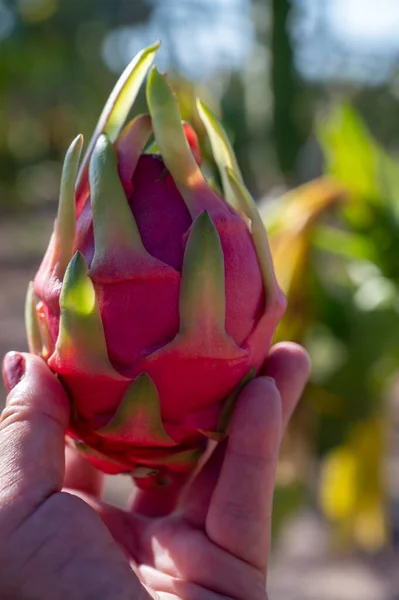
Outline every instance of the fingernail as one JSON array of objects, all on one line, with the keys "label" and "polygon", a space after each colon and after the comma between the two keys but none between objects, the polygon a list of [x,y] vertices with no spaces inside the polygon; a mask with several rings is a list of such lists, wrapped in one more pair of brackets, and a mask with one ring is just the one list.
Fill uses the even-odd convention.
[{"label": "fingernail", "polygon": [[4,385],[9,393],[21,380],[25,372],[25,358],[20,353],[16,352],[10,352],[5,355],[3,362],[3,377]]}]

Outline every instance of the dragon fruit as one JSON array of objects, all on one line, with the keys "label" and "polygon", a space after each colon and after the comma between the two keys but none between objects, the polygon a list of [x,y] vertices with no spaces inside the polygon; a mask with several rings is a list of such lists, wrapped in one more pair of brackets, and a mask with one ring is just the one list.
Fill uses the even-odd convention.
[{"label": "dragon fruit", "polygon": [[58,213],[49,247],[26,298],[26,323],[30,350],[43,357],[61,380],[70,397],[72,408],[67,440],[104,473],[130,473],[137,481],[155,476],[164,480],[167,472],[190,472],[195,466],[209,439],[220,440],[227,434],[229,419],[240,388],[259,370],[267,354],[276,325],[284,312],[285,300],[275,278],[267,237],[253,200],[246,189],[228,139],[217,117],[199,100],[197,109],[207,132],[224,189],[223,197],[208,184],[201,170],[198,138],[188,123],[182,123],[176,99],[164,76],[153,67],[148,76],[146,90],[149,115],[140,115],[121,129],[159,47],[158,43],[140,52],[122,75],[106,103],[81,165],[82,135],[75,139],[66,155],[62,176]]}]

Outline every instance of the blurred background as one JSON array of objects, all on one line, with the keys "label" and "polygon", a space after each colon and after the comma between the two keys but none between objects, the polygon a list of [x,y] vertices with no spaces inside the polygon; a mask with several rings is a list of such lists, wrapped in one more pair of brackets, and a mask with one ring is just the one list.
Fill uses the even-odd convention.
[{"label": "blurred background", "polygon": [[[193,100],[198,93],[221,116],[233,142],[247,184],[259,204],[270,239],[279,280],[290,302],[276,338],[302,342],[313,359],[313,375],[283,443],[275,505],[274,550],[269,593],[274,600],[399,600],[398,560],[399,524],[399,50],[399,0],[69,0],[0,0],[0,325],[0,351],[26,348],[22,311],[26,287],[37,268],[48,241],[56,211],[62,159],[70,142],[79,131],[88,139],[117,76],[138,50],[158,39],[163,40],[156,64],[170,75],[184,115],[198,130],[208,171],[214,170],[206,137],[194,108]],[[117,502],[119,486],[108,484],[108,495]],[[142,96],[134,111],[145,108]]]}]

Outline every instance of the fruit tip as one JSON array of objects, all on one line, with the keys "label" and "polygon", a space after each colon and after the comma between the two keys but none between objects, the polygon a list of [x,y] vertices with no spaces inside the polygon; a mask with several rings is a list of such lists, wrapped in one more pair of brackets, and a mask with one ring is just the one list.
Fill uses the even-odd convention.
[{"label": "fruit tip", "polygon": [[110,140],[108,135],[104,132],[102,132],[99,136],[94,148],[92,157],[91,158],[90,164],[92,163],[94,158],[98,156],[103,154],[103,152],[107,152],[108,153],[113,145],[112,144]]},{"label": "fruit tip", "polygon": [[196,98],[196,103],[197,109],[200,114],[204,114],[206,118],[213,120],[217,119],[216,115],[212,109],[199,97]]},{"label": "fruit tip", "polygon": [[84,139],[82,134],[79,134],[74,138],[69,147],[67,152],[67,156],[70,155],[76,155],[78,156],[77,160],[79,160],[81,151],[83,146],[83,143]]},{"label": "fruit tip", "polygon": [[110,142],[108,136],[106,132],[101,132],[98,138],[97,144],[98,142],[105,143]]},{"label": "fruit tip", "polygon": [[[72,142],[70,148],[71,155],[76,153],[77,158],[77,162],[76,169],[78,169],[78,166],[80,161],[81,153],[83,148],[84,142],[84,136],[80,132]],[[75,180],[77,176],[77,173],[75,173]]]},{"label": "fruit tip", "polygon": [[[67,269],[69,277],[73,277],[83,272],[87,272],[87,265],[84,257],[81,251],[77,250],[73,255],[68,265]],[[65,280],[67,277],[65,274]]]},{"label": "fruit tip", "polygon": [[156,83],[156,80],[158,80],[163,77],[161,73],[158,70],[157,66],[155,65],[153,65],[149,71],[148,80],[154,80]]},{"label": "fruit tip", "polygon": [[152,107],[170,102],[174,95],[172,90],[168,84],[164,75],[160,73],[155,64],[151,69],[148,76],[146,89],[147,101],[151,113]]},{"label": "fruit tip", "polygon": [[147,56],[150,54],[155,54],[159,49],[161,45],[161,40],[156,40],[154,43],[144,48],[137,54],[132,58],[131,63],[134,63],[137,59],[138,56]]}]

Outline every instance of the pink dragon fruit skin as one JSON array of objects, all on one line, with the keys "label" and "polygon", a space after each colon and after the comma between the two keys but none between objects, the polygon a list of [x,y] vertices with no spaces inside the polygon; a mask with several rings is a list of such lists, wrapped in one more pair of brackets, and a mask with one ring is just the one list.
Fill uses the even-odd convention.
[{"label": "pink dragon fruit skin", "polygon": [[[71,399],[72,415],[67,439],[102,471],[109,473],[131,472],[134,477],[168,471],[189,471],[195,467],[208,438],[219,440],[226,434],[229,417],[240,389],[260,368],[266,357],[276,325],[284,312],[285,300],[275,280],[266,234],[254,203],[244,185],[230,144],[216,116],[198,100],[198,111],[208,133],[223,185],[224,198],[211,188],[201,172],[198,142],[190,126],[181,122],[177,102],[164,77],[153,68],[148,76],[146,92],[150,115],[140,115],[120,130],[158,48],[159,43],[141,52],[121,76],[104,109],[78,172],[82,141],[81,135],[72,143],[64,163],[58,213],[49,247],[27,296],[26,313],[27,332],[31,351],[41,355],[60,377]],[[158,153],[149,154],[143,151],[153,133]]]}]

